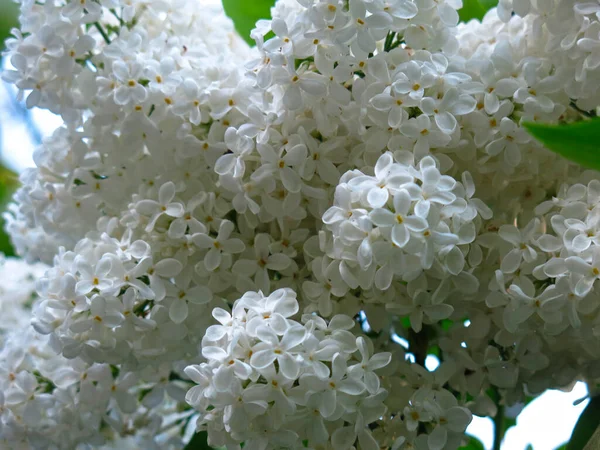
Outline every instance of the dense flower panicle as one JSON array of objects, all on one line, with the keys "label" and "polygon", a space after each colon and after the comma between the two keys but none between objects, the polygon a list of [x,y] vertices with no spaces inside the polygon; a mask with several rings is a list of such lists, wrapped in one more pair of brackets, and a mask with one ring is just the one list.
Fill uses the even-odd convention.
[{"label": "dense flower panicle", "polygon": [[318,316],[304,315],[301,324],[291,318],[299,309],[294,290],[283,288],[266,297],[260,292],[249,292],[233,304],[233,315],[216,308],[212,314],[223,324],[210,327],[202,343],[202,355],[208,362],[186,367],[186,374],[198,385],[189,390],[185,400],[200,411],[199,427],[206,428],[211,446],[243,444],[252,448],[294,448],[307,439],[311,446],[330,445],[334,448],[349,448],[358,439],[366,449],[377,445],[368,426],[385,412],[384,400],[388,392],[381,387],[376,371],[390,363],[391,354],[386,352],[372,355],[363,336],[356,338],[349,332],[356,324],[349,316],[337,315],[328,323]]},{"label": "dense flower panicle", "polygon": [[39,297],[36,291],[36,280],[44,274],[48,268],[46,265],[40,263],[34,264],[27,264],[16,258],[0,255],[0,278],[2,281],[0,288],[0,314],[3,319],[0,329],[0,342],[2,342],[6,334],[23,329],[28,325],[31,319],[29,310]]},{"label": "dense flower panicle", "polygon": [[[3,363],[1,370],[0,397],[2,401],[0,443],[7,448],[31,448],[72,449],[84,444],[118,449],[123,448],[180,448],[181,439],[178,435],[179,426],[169,421],[180,420],[182,416],[176,408],[185,391],[173,381],[163,381],[168,379],[169,368],[164,366],[136,374],[129,372],[123,375],[115,365],[101,364],[88,364],[80,359],[67,359],[55,353],[47,337],[39,335],[33,329],[21,330],[10,334],[0,353]],[[118,436],[129,436],[128,443],[120,440]]]},{"label": "dense flower panicle", "polygon": [[[497,406],[488,394],[493,390],[505,405],[514,405],[549,388],[566,388],[579,379],[594,380],[600,376],[600,240],[600,186],[597,175],[544,149],[520,127],[523,121],[558,123],[584,120],[599,107],[598,5],[581,1],[502,1],[481,20],[459,25],[460,0],[278,0],[270,20],[260,20],[252,33],[257,47],[248,48],[219,7],[181,1],[21,2],[21,27],[6,44],[12,67],[2,73],[28,103],[60,115],[64,122],[35,152],[36,167],[22,173],[22,185],[4,218],[18,253],[29,262],[42,261],[50,266],[42,277],[35,269],[38,296],[32,311],[34,332],[6,343],[2,362],[34,341],[59,354],[42,358],[75,376],[67,387],[37,359],[15,369],[23,379],[17,387],[4,387],[3,439],[25,439],[32,448],[61,448],[57,438],[73,415],[83,418],[72,442],[84,445],[134,445],[151,448],[181,445],[197,427],[208,430],[211,444],[231,448],[440,449],[459,448],[472,414],[496,415]],[[424,369],[424,358],[435,350],[443,362],[434,372]],[[18,422],[24,410],[41,425],[35,430]],[[407,352],[397,343],[399,337],[408,340]],[[10,298],[25,299],[10,286]]]},{"label": "dense flower panicle", "polygon": [[[333,235],[332,258],[343,259],[339,274],[351,288],[370,289],[374,283],[376,289],[384,291],[388,289],[395,274],[404,281],[414,280],[425,270],[431,269],[434,265],[447,276],[459,276],[465,268],[465,258],[460,246],[466,249],[475,239],[483,217],[490,220],[492,213],[481,201],[469,198],[464,185],[449,176],[441,174],[434,159],[428,156],[420,160],[418,167],[396,162],[390,153],[385,153],[376,163],[374,176],[363,175],[360,171],[347,172],[336,189],[333,207],[324,213],[323,220]],[[352,273],[358,271],[362,272],[360,278]],[[471,176],[465,172],[464,177],[468,180]],[[404,154],[400,153],[397,157],[400,161]]]},{"label": "dense flower panicle", "polygon": [[[106,448],[179,448],[181,440],[177,435],[178,428],[169,425],[170,418],[178,419],[177,403],[183,401],[185,383],[169,379],[170,367],[164,365],[147,369],[142,372],[122,372],[116,365],[102,364],[88,364],[79,358],[69,359],[57,354],[49,337],[41,335],[30,327],[31,309],[39,308],[39,300],[35,294],[34,280],[48,268],[40,264],[30,265],[13,257],[2,261],[2,300],[0,304],[5,322],[2,328],[0,355],[0,444],[4,448],[72,449],[84,444],[102,445]],[[128,441],[118,439],[121,434],[129,435]],[[108,427],[100,427],[103,421]]]}]

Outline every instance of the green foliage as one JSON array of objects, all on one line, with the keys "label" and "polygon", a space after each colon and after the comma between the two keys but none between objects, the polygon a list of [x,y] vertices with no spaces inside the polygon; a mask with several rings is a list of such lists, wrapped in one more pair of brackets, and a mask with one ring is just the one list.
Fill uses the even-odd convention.
[{"label": "green foliage", "polygon": [[400,322],[403,328],[406,329],[412,328],[411,327],[410,318],[407,316],[403,316],[405,317],[401,317]]},{"label": "green foliage", "polygon": [[[222,0],[223,5],[226,13],[233,21],[238,32],[251,46],[255,43],[250,37],[250,33],[259,19],[266,19],[270,18],[270,9],[274,4],[276,0]],[[466,22],[472,19],[476,19],[481,20],[489,9],[497,5],[498,0],[463,0],[463,7],[459,12],[460,20]]]},{"label": "green foliage", "polygon": [[207,442],[207,433],[203,431],[204,432],[199,432],[194,435],[190,441],[183,450],[211,450],[211,448]]},{"label": "green foliage", "polygon": [[[0,165],[0,213],[6,209],[6,206],[18,184],[18,179],[16,174]],[[3,230],[4,225],[4,221],[0,216],[0,253],[3,253],[7,256],[14,256],[14,252],[8,236]]]},{"label": "green foliage", "polygon": [[4,41],[10,34],[10,30],[18,25],[18,20],[17,20],[19,8],[17,4],[10,0],[0,0],[0,39],[2,42],[0,48],[4,48]]},{"label": "green foliage", "polygon": [[[576,424],[570,439],[566,447],[567,450],[583,450],[599,427],[600,421],[600,396],[595,396],[591,400],[580,416],[578,421]],[[595,439],[599,433],[596,433]]]},{"label": "green foliage", "polygon": [[580,164],[585,167],[600,170],[600,118],[584,121],[563,125],[550,125],[534,123],[525,123],[524,126],[529,132],[533,136],[537,139],[549,149],[572,161]]},{"label": "green foliage", "polygon": [[[517,424],[517,418],[515,417],[510,417],[506,415],[505,415],[502,422],[503,430],[504,434],[512,427],[516,426]],[[523,403],[523,408],[524,408],[528,405],[534,400],[535,400],[535,397],[527,396],[522,403]]]},{"label": "green foliage", "polygon": [[[2,230],[1,232],[0,230],[0,253],[4,254],[6,256],[14,256],[14,252],[8,235]],[[4,220],[0,218],[0,224],[3,228],[4,224]]]},{"label": "green foliage", "polygon": [[[0,50],[4,48],[4,40],[10,36],[10,30],[14,27],[18,26],[18,14],[19,8],[17,4],[10,0],[0,0]],[[17,176],[9,170],[0,165],[0,213],[4,211],[9,200],[17,185]],[[15,255],[8,237],[3,231],[4,221],[0,217],[0,252],[8,256]]]},{"label": "green foliage", "polygon": [[461,21],[466,22],[472,19],[476,19],[481,20],[489,9],[496,6],[499,0],[463,0],[463,7],[459,11],[459,16]]},{"label": "green foliage", "polygon": [[481,441],[475,437],[469,436],[469,440],[467,444],[466,445],[459,448],[459,450],[485,450],[485,447]]},{"label": "green foliage", "polygon": [[503,422],[505,433],[510,428],[514,426],[516,426],[516,418],[508,417],[505,416],[504,418],[504,422]]},{"label": "green foliage", "polygon": [[276,0],[222,0],[223,5],[226,13],[233,21],[238,32],[251,46],[255,43],[250,37],[250,33],[259,19],[266,19],[271,18],[270,9],[274,4]]},{"label": "green foliage", "polygon": [[451,320],[449,319],[445,319],[440,322],[440,324],[441,326],[444,331],[448,331],[451,329],[454,324],[455,323]]}]

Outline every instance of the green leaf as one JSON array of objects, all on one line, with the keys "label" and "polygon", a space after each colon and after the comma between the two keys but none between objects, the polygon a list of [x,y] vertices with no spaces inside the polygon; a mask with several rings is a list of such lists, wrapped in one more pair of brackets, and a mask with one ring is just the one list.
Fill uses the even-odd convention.
[{"label": "green leaf", "polygon": [[485,447],[481,441],[475,437],[469,436],[469,440],[467,444],[467,445],[460,447],[459,450],[485,450]]},{"label": "green leaf", "polygon": [[440,323],[441,326],[444,331],[449,331],[452,327],[454,325],[454,321],[453,321],[449,319],[443,319]]},{"label": "green leaf", "polygon": [[[17,175],[8,169],[0,165],[0,213],[3,213],[6,209],[6,207],[18,185],[18,179]],[[14,251],[8,235],[4,231],[4,220],[0,215],[0,252],[8,256],[14,256]]]},{"label": "green leaf", "polygon": [[591,400],[580,416],[575,426],[572,434],[566,448],[568,450],[583,450],[586,446],[598,428],[600,423],[600,396],[595,396]]},{"label": "green leaf", "polygon": [[516,426],[516,418],[509,417],[505,416],[504,419],[504,424],[503,422],[505,433],[510,428],[514,426]]},{"label": "green leaf", "polygon": [[[0,52],[4,47],[4,40],[10,36],[10,30],[14,27],[18,26],[18,20],[19,6],[11,0],[0,0]],[[0,213],[4,212],[7,204],[18,184],[16,175],[0,165]],[[4,219],[0,218],[0,253],[4,253],[7,256],[14,256],[14,251],[8,236],[4,231]]]},{"label": "green leaf", "polygon": [[556,448],[555,450],[567,450],[567,447],[568,443],[566,443],[562,445],[561,446]]},{"label": "green leaf", "polygon": [[524,123],[524,127],[537,139],[549,149],[572,161],[593,169],[600,170],[600,119],[594,119],[563,125],[552,125],[533,123]]},{"label": "green leaf", "polygon": [[438,345],[434,345],[429,347],[427,353],[428,355],[432,355],[438,358],[439,359],[441,355],[441,350]]},{"label": "green leaf", "polygon": [[207,442],[207,432],[203,431],[195,434],[189,442],[184,448],[184,450],[211,450],[211,448]]},{"label": "green leaf", "polygon": [[10,0],[0,0],[0,49],[4,48],[4,41],[10,34],[11,28],[18,26],[18,20],[17,20],[19,9],[19,5]]},{"label": "green leaf", "polygon": [[236,29],[243,39],[245,39],[251,46],[255,43],[250,37],[250,33],[259,19],[266,19],[271,18],[270,9],[274,4],[276,0],[222,0],[223,5],[226,13],[233,21]]},{"label": "green leaf", "polygon": [[474,19],[481,20],[489,9],[496,6],[499,0],[463,0],[463,7],[458,11],[459,13],[460,20],[464,22],[468,22],[469,20]]},{"label": "green leaf", "polygon": [[400,321],[403,328],[407,329],[411,328],[410,318],[407,316],[403,317],[401,317]]},{"label": "green leaf", "polygon": [[[0,233],[0,253],[1,253],[8,257],[15,256],[14,250],[11,243],[9,236],[2,230]],[[0,226],[4,227],[4,220],[0,218]]]}]

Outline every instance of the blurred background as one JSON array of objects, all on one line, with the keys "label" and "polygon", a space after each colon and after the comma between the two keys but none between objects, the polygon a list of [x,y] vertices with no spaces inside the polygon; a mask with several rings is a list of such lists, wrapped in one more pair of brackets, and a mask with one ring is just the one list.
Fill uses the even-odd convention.
[{"label": "blurred background", "polygon": [[[13,191],[17,185],[16,168],[9,169],[5,160],[4,129],[6,126],[5,114],[9,113],[6,100],[10,98],[5,83],[0,81],[0,163],[0,206],[3,211]],[[17,25],[18,9],[17,5],[8,0],[0,0],[0,48],[4,49],[4,41],[10,33],[11,28]],[[13,255],[12,247],[3,229],[0,232],[0,251],[8,255]],[[0,218],[0,226],[4,227],[4,220]],[[24,108],[19,105],[21,112]],[[0,61],[4,64],[4,57]]]},{"label": "blurred background", "polygon": [[[587,404],[587,399],[576,406],[572,403],[587,396],[587,389],[583,383],[578,383],[571,392],[550,391],[527,404],[507,411],[507,424],[512,426],[507,430],[501,449],[506,450],[551,450],[566,448],[563,444],[568,441],[576,421]],[[0,80],[0,211],[4,211],[14,191],[18,186],[18,175],[27,168],[35,166],[31,155],[38,144],[56,128],[62,124],[60,118],[49,112],[35,109],[27,110],[22,102],[17,101],[15,88]],[[475,417],[467,432],[474,437],[468,448],[492,450],[494,428],[492,419]],[[4,41],[10,34],[11,28],[18,26],[18,6],[10,0],[0,0],[0,46],[4,51]],[[227,11],[235,20],[241,34],[246,33],[259,17],[253,17],[241,8],[235,9],[230,1],[224,0]],[[12,257],[14,253],[7,236],[4,232],[4,219],[0,219],[0,252]],[[439,364],[435,357],[431,357],[426,364],[429,370],[433,370]],[[3,68],[9,66],[10,62],[2,55],[1,63]],[[267,4],[266,11],[271,0],[244,0],[252,3],[256,1]],[[207,3],[215,3],[221,0],[195,0]],[[469,7],[469,0],[465,0],[465,12]],[[516,421],[513,419],[523,409]],[[494,0],[486,0],[487,4]]]}]

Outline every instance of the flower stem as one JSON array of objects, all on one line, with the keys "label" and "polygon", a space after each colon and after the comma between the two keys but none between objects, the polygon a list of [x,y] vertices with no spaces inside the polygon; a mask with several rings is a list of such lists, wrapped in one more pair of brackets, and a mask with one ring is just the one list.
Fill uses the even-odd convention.
[{"label": "flower stem", "polygon": [[109,10],[113,15],[119,22],[121,26],[125,26],[126,24],[122,18],[120,17],[115,9],[111,9]]},{"label": "flower stem", "polygon": [[570,105],[575,110],[582,115],[588,118],[595,118],[596,116],[596,112],[594,111],[586,111],[579,108],[575,102],[571,102]]},{"label": "flower stem", "polygon": [[384,45],[384,51],[389,52],[391,48],[394,38],[396,35],[396,33],[391,31],[390,31],[386,37]]},{"label": "flower stem", "polygon": [[110,45],[111,41],[108,35],[99,22],[95,22],[94,25],[96,28],[100,33],[106,43]]},{"label": "flower stem", "polygon": [[502,441],[503,440],[505,431],[504,426],[504,405],[497,405],[497,412],[494,418],[494,433],[493,450],[500,450]]}]

